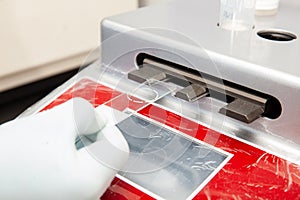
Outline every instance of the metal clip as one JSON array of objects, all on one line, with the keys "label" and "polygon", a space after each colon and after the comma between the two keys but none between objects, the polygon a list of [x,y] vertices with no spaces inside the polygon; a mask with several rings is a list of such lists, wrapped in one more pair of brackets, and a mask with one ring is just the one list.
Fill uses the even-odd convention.
[{"label": "metal clip", "polygon": [[154,79],[160,81],[166,78],[166,74],[160,70],[156,69],[152,67],[146,66],[144,66],[141,68],[133,71],[128,74],[128,78],[135,81],[139,83],[143,83],[147,81],[148,82]]},{"label": "metal clip", "polygon": [[242,121],[246,123],[250,123],[252,122],[261,116],[264,112],[264,106],[254,103],[240,99],[235,99],[234,101],[230,103],[226,106],[220,109],[220,113],[238,120]]},{"label": "metal clip", "polygon": [[[128,78],[140,83],[147,82],[151,82],[151,80],[168,81],[176,84],[181,87],[186,87],[176,92],[175,96],[188,102],[192,102],[208,95],[213,98],[226,102],[234,100],[219,110],[220,113],[246,123],[250,123],[262,116],[268,117],[274,119],[280,116],[281,110],[280,102],[275,98],[271,96],[237,84],[202,73],[194,69],[190,68],[174,63],[150,56],[149,58],[145,57],[140,65],[141,68],[133,71],[128,74]],[[224,95],[225,99],[220,99],[220,94]],[[187,83],[189,84],[182,84]]]},{"label": "metal clip", "polygon": [[181,99],[191,102],[203,97],[208,94],[206,88],[198,84],[193,84],[179,91],[175,94],[175,96]]}]

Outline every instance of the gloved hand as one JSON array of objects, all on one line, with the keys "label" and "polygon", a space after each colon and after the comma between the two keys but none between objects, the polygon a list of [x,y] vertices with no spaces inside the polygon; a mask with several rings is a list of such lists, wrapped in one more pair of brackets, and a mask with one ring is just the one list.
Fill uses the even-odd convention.
[{"label": "gloved hand", "polygon": [[[99,114],[95,114],[93,106],[83,99],[77,98],[56,107],[51,110],[42,112],[32,116],[15,120],[0,126],[0,199],[7,200],[75,200],[96,200],[103,194],[117,172],[126,163],[129,153],[128,144],[120,132],[116,127],[107,127],[105,121]],[[75,146],[75,139],[79,134],[84,135],[92,134],[98,132],[100,140],[84,148],[77,150]]]}]

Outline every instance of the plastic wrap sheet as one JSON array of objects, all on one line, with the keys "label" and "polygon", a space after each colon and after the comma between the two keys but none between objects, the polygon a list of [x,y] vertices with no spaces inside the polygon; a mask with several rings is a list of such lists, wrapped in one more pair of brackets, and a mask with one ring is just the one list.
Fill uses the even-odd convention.
[{"label": "plastic wrap sheet", "polygon": [[[76,96],[87,99],[98,109],[105,107],[125,116],[116,123],[129,143],[131,153],[130,158],[123,170],[121,170],[101,199],[105,200],[112,199],[128,200],[135,199],[300,199],[300,166],[258,148],[217,132],[165,109],[156,104],[157,97],[161,97],[172,94],[172,90],[167,86],[170,91],[161,93],[150,101],[143,100],[143,93],[127,92],[125,88],[121,86],[117,88],[113,81],[117,74],[109,73],[112,77],[108,79],[101,77],[100,81],[90,74],[82,71],[81,75],[73,78],[37,104],[27,110],[22,116],[29,115],[43,110],[50,109]],[[142,89],[148,93],[149,91]]]}]

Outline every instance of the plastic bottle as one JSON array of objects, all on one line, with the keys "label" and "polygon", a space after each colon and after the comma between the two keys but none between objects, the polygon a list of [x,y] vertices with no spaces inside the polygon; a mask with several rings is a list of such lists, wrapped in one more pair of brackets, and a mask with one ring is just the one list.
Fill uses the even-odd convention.
[{"label": "plastic bottle", "polygon": [[256,3],[256,15],[275,15],[277,13],[279,5],[279,0],[257,0]]}]

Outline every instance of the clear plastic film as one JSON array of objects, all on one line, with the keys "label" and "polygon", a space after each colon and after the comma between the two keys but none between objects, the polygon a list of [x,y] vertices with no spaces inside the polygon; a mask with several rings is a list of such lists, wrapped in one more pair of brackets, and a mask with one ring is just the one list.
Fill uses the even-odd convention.
[{"label": "clear plastic film", "polygon": [[[298,164],[275,154],[271,150],[286,149],[279,140],[275,145],[273,139],[264,134],[250,132],[247,128],[242,129],[238,121],[228,120],[225,116],[218,113],[219,108],[226,104],[216,99],[205,97],[193,102],[188,102],[177,98],[174,93],[182,88],[168,82],[154,80],[142,83],[138,83],[128,79],[128,73],[137,69],[135,61],[137,54],[146,50],[138,49],[129,53],[121,44],[127,37],[117,37],[115,46],[109,43],[104,44],[109,55],[104,54],[103,58],[90,65],[25,112],[20,117],[33,114],[45,110],[50,109],[75,97],[81,97],[89,101],[96,108],[96,112],[105,117],[110,125],[116,125],[128,142],[131,153],[127,164],[120,171],[116,178],[101,199],[201,199],[298,199],[300,192],[300,168]],[[239,2],[237,7],[224,7],[223,17],[232,17],[240,30],[249,30],[254,25],[252,21],[254,5],[247,5],[252,14],[242,13],[235,14],[232,9],[241,8],[238,12],[244,9]],[[86,137],[78,137],[76,144],[78,149],[89,145],[97,140],[97,134]],[[154,52],[180,61],[187,66],[192,66],[189,62],[177,55],[167,53],[152,48],[145,49],[149,52]],[[252,17],[245,19],[246,25],[238,19],[240,14],[246,14],[240,17]],[[128,53],[115,59],[115,53],[119,51],[118,55],[124,53]],[[203,64],[214,68],[212,62]],[[156,34],[161,35],[164,31],[159,30]],[[267,133],[262,124],[261,130]],[[267,146],[268,150],[261,148],[261,146]],[[130,51],[134,48],[130,44]],[[179,50],[182,46],[176,46]],[[300,160],[296,156],[294,160]]]},{"label": "clear plastic film", "polygon": [[132,116],[117,124],[118,127],[122,132],[129,144],[131,150],[131,154],[129,160],[118,176],[123,180],[132,182],[142,187],[144,191],[151,193],[154,197],[166,199],[191,199],[196,195],[195,191],[200,191],[204,186],[215,174],[227,162],[231,155],[199,141],[189,139],[179,132],[166,127],[163,127],[159,124],[152,122],[142,117]]},{"label": "clear plastic film", "polygon": [[[151,194],[157,198],[174,199],[183,199],[195,196],[195,191],[201,190],[205,185],[228,161],[232,155],[186,135],[179,131],[140,114],[141,110],[145,109],[166,96],[171,95],[178,88],[174,85],[159,81],[153,80],[140,84],[134,82],[128,79],[126,75],[120,71],[102,66],[97,81],[93,72],[98,64],[94,63],[89,69],[85,69],[75,77],[66,83],[40,102],[27,110],[22,116],[49,109],[62,103],[74,97],[82,97],[90,101],[96,107],[96,111],[104,117],[112,125],[116,125],[123,134],[129,145],[130,149],[130,156],[128,161],[124,168],[119,171],[118,178],[127,182],[137,184],[145,192]],[[77,138],[76,145],[78,149],[91,144],[97,140],[97,134],[86,136],[81,136]],[[195,127],[186,124],[181,126],[187,129]],[[102,162],[105,162],[105,158],[101,158]],[[108,160],[105,164],[110,165]]]},{"label": "clear plastic film", "polygon": [[[153,80],[151,83],[147,82],[148,83],[139,84],[135,86],[131,85],[131,86],[127,85],[127,91],[123,93],[119,93],[114,97],[96,108],[96,112],[101,116],[106,119],[108,125],[116,125],[120,122],[128,118],[132,115],[137,114],[139,111],[158,100],[171,93],[176,89],[175,87],[159,81]],[[96,141],[97,133],[96,134],[79,138],[77,140],[76,145],[78,149],[88,145]]]},{"label": "clear plastic film", "polygon": [[[102,114],[112,125],[116,125],[125,137],[130,147],[130,156],[126,165],[120,171],[110,187],[101,199],[115,199],[116,195],[123,199],[141,198],[146,197],[160,199],[206,199],[213,198],[220,199],[224,198],[235,199],[297,199],[300,192],[300,167],[296,164],[234,137],[214,131],[204,126],[199,124],[198,120],[204,117],[199,118],[192,112],[198,112],[196,108],[180,113],[180,106],[188,107],[187,103],[180,105],[180,101],[173,99],[178,105],[176,109],[167,109],[159,103],[166,98],[175,98],[173,94],[177,89],[174,85],[159,81],[152,81],[139,84],[128,79],[126,72],[103,66],[99,68],[100,62],[96,62],[57,89],[51,94],[25,112],[22,116],[28,115],[54,107],[74,97],[82,97],[90,101],[95,107],[97,112]],[[77,148],[87,146],[97,140],[97,135],[86,137],[82,137],[77,140]],[[189,105],[192,107],[197,106],[195,102]],[[201,105],[206,105],[203,101]]]}]

